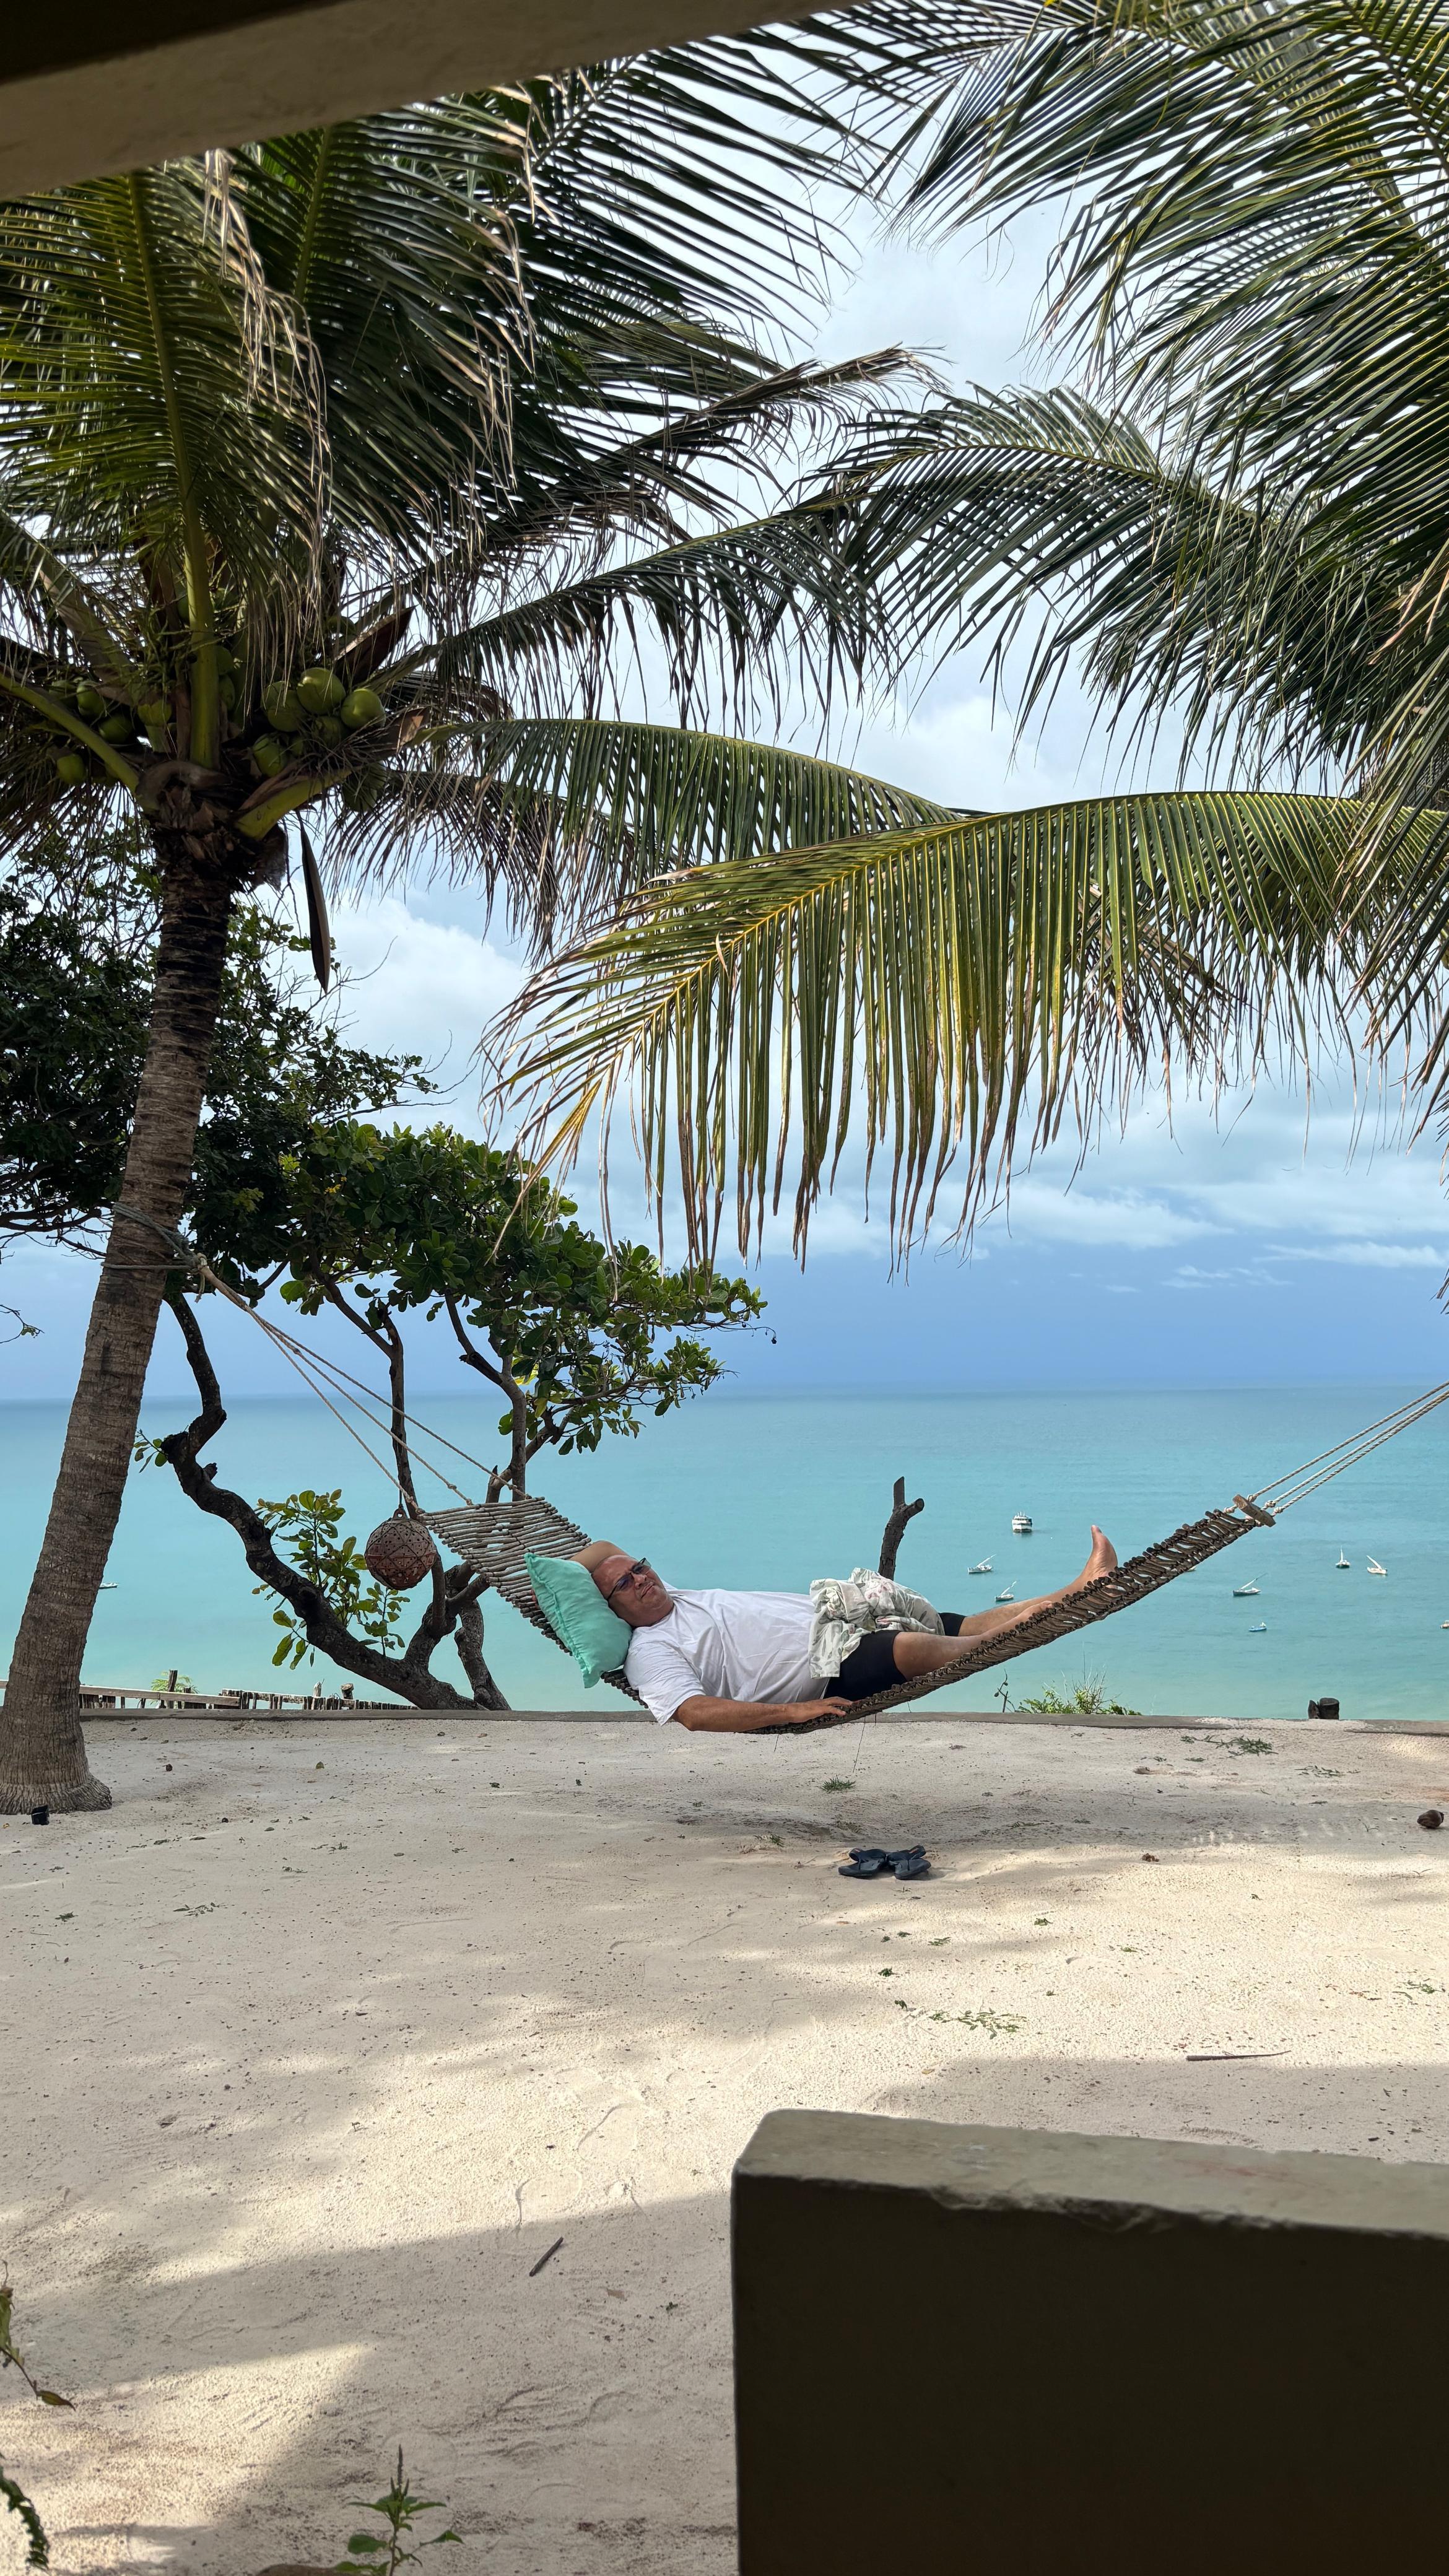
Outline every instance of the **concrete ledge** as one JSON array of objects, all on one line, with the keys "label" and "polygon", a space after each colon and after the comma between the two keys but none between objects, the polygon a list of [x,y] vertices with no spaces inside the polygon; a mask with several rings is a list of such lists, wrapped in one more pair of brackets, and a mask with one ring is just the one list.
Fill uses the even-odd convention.
[{"label": "concrete ledge", "polygon": [[1435,2466],[1449,2399],[1449,2168],[795,2111],[769,2115],[734,2170],[734,2263],[741,2576],[877,2576],[883,2564],[1023,2576],[1351,2576],[1441,2563],[1444,2513]]},{"label": "concrete ledge", "polygon": [[[405,9],[394,0],[136,0],[125,10],[77,0],[65,11],[23,10],[11,2],[0,74],[0,194],[13,195],[308,127],[462,89],[506,84],[550,70],[746,28],[759,21],[765,0],[411,0]],[[768,0],[772,19],[804,16],[804,0]]]},{"label": "concrete ledge", "polygon": [[[1317,1743],[1356,1734],[1386,1739],[1449,1736],[1449,1721],[1309,1721],[1264,1720],[1253,1717],[1129,1715],[942,1710],[910,1705],[866,1719],[871,1729],[906,1727],[1053,1729],[1138,1732],[1199,1731],[1269,1733]],[[370,1720],[453,1724],[465,1720],[493,1728],[514,1724],[655,1726],[649,1711],[611,1705],[592,1710],[513,1709],[498,1711],[472,1708],[420,1709],[401,1703],[307,1703],[292,1709],[244,1708],[233,1702],[197,1700],[183,1706],[179,1701],[169,1708],[82,1704],[85,1727],[169,1717],[257,1724],[303,1730],[312,1724]],[[832,1734],[848,1731],[851,1720],[842,1720]]]}]

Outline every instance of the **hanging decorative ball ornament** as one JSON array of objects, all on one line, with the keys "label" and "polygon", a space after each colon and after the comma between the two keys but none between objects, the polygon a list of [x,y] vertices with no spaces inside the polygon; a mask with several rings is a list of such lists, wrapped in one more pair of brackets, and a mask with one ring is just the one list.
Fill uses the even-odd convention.
[{"label": "hanging decorative ball ornament", "polygon": [[368,1537],[363,1553],[369,1571],[377,1581],[394,1590],[410,1590],[431,1573],[437,1561],[437,1550],[431,1535],[421,1523],[399,1512],[377,1526]]}]

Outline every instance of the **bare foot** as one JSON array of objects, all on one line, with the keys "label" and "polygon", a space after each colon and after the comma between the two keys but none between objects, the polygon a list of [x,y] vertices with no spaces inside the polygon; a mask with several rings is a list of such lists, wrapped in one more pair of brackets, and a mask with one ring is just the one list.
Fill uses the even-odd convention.
[{"label": "bare foot", "polygon": [[1092,1523],[1092,1549],[1082,1572],[1067,1589],[1080,1589],[1107,1572],[1116,1568],[1119,1562],[1116,1550],[1097,1525]]}]

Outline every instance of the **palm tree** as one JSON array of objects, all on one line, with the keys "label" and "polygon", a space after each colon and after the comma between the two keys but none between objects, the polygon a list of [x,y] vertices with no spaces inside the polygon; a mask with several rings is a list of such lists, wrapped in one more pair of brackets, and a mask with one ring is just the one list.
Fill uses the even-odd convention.
[{"label": "palm tree", "polygon": [[964,818],[690,875],[645,895],[622,922],[553,961],[522,999],[523,1096],[543,1132],[572,1142],[634,1089],[647,1168],[662,1179],[674,1138],[695,1247],[713,1243],[732,1181],[742,1244],[793,1181],[797,1243],[849,1137],[889,1167],[896,1237],[922,1229],[948,1179],[961,1223],[1007,1185],[1014,1158],[1073,1128],[1080,1139],[1165,1073],[1214,1082],[1351,1030],[1378,1055],[1402,1046],[1423,1117],[1442,1101],[1449,772],[1449,485],[1441,396],[1449,345],[1449,99],[1439,11],[1370,1],[982,0],[924,31],[898,161],[911,220],[945,229],[1065,203],[1045,320],[1075,364],[1055,389],[979,394],[866,427],[842,473],[852,531],[904,644],[1025,651],[1024,716],[1075,662],[1110,720],[1146,736],[1170,707],[1213,785]]},{"label": "palm tree", "polygon": [[[76,1709],[81,1654],[119,1507],[160,1300],[185,1251],[178,1237],[233,908],[288,866],[288,817],[325,820],[338,866],[401,869],[416,857],[470,869],[538,940],[597,921],[624,888],[690,858],[921,820],[938,809],[846,773],[705,732],[611,723],[604,676],[619,648],[652,636],[678,717],[720,681],[742,702],[752,675],[801,671],[825,693],[888,649],[833,473],[797,453],[879,398],[901,371],[896,352],[832,367],[783,364],[763,316],[808,283],[819,235],[807,181],[847,139],[809,89],[811,40],[783,35],[401,112],[0,205],[0,820],[21,850],[58,827],[78,853],[122,809],[140,817],[160,887],[161,931],[146,1063],[49,1521],[11,1663],[0,1748],[0,1809],[107,1804],[87,1765]],[[302,831],[315,955],[325,977],[328,951],[316,866]]]}]

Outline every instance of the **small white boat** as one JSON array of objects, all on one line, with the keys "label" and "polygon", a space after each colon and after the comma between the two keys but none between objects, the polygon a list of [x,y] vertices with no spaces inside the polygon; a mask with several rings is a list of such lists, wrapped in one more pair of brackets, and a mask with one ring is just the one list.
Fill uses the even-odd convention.
[{"label": "small white boat", "polygon": [[1248,1634],[1258,1634],[1267,1633],[1267,1626],[1266,1622],[1259,1622],[1250,1627]]},{"label": "small white boat", "polygon": [[1370,1575],[1384,1577],[1387,1569],[1370,1555],[1367,1560],[1367,1571]]},{"label": "small white boat", "polygon": [[1257,1597],[1259,1593],[1259,1588],[1255,1581],[1250,1580],[1243,1585],[1234,1588],[1232,1597],[1237,1598]]},{"label": "small white boat", "polygon": [[1019,1512],[1013,1515],[1011,1525],[1013,1533],[1019,1535],[1032,1534],[1033,1528],[1032,1516],[1027,1513]]},{"label": "small white boat", "polygon": [[997,1593],[996,1599],[998,1603],[1010,1603],[1014,1601],[1014,1591],[1010,1586]]},{"label": "small white boat", "polygon": [[1341,1551],[1336,1570],[1351,1570],[1350,1561],[1345,1552]]},{"label": "small white boat", "polygon": [[989,1557],[972,1566],[969,1570],[970,1574],[974,1576],[990,1575],[993,1571],[992,1561]]},{"label": "small white boat", "polygon": [[113,1580],[103,1582],[98,1586],[98,1590],[103,1592],[113,1590],[117,1588],[117,1583]]}]

